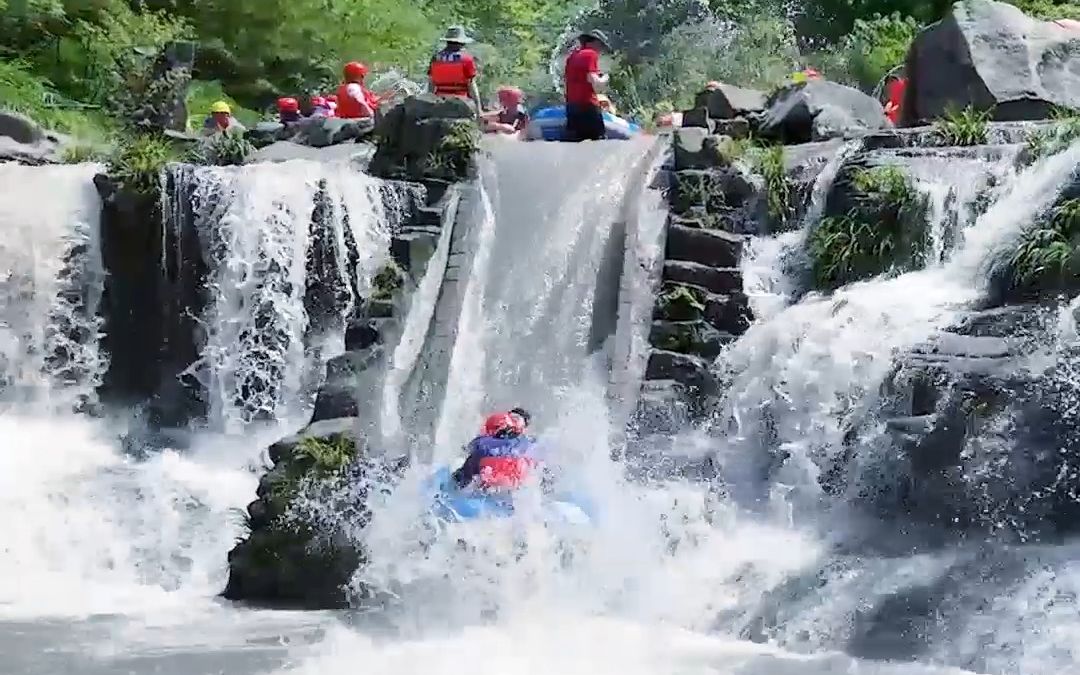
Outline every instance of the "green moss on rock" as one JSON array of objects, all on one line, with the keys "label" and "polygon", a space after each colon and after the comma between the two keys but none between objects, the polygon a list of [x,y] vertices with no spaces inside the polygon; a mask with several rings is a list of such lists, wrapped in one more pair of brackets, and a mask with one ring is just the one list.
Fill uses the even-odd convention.
[{"label": "green moss on rock", "polygon": [[892,271],[905,271],[923,266],[929,243],[925,214],[925,201],[914,188],[910,180],[898,167],[883,166],[858,170],[851,175],[851,207],[847,213],[826,218],[810,233],[808,244],[817,289],[831,290],[846,284]]},{"label": "green moss on rock", "polygon": [[688,285],[672,282],[665,282],[657,299],[654,315],[658,319],[677,322],[686,321],[695,321],[702,318],[705,308],[705,292],[700,289]]}]

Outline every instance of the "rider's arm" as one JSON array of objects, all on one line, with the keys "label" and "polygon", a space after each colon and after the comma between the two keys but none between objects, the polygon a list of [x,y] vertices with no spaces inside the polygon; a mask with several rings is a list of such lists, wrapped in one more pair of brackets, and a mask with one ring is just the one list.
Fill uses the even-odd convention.
[{"label": "rider's arm", "polygon": [[469,485],[472,481],[480,472],[480,465],[481,455],[477,452],[472,452],[471,447],[467,446],[466,449],[468,455],[461,467],[452,474],[453,479],[459,488],[463,488]]}]

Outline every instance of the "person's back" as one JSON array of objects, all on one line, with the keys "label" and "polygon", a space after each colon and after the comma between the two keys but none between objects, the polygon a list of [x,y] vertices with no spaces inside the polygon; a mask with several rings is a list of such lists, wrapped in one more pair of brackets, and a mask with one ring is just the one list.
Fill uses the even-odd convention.
[{"label": "person's back", "polygon": [[465,45],[474,41],[465,34],[464,29],[459,26],[449,28],[444,37],[445,47],[433,55],[429,65],[428,76],[432,92],[440,96],[451,96],[469,99],[473,102],[477,116],[481,116],[482,108],[477,84],[478,70],[474,57],[466,51]]},{"label": "person's back", "polygon": [[481,435],[473,439],[466,447],[468,455],[461,467],[452,475],[459,488],[466,488],[474,485],[485,490],[503,490],[517,488],[526,480],[537,463],[532,454],[535,447],[535,440],[525,434],[528,416],[522,409],[516,409],[510,412],[492,414],[485,422]]}]

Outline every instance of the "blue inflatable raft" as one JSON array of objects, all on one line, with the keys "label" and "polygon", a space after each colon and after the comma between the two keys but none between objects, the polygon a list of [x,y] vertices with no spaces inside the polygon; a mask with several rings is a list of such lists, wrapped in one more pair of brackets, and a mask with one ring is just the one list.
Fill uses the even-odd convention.
[{"label": "blue inflatable raft", "polygon": [[[508,518],[515,512],[512,494],[491,494],[461,491],[454,483],[449,468],[444,467],[437,470],[425,483],[425,491],[431,501],[431,511],[438,519],[450,522],[461,522],[485,518]],[[594,510],[589,502],[577,495],[559,494],[544,499],[543,506],[545,517],[553,520],[575,524],[587,524],[593,522]]]},{"label": "blue inflatable raft", "polygon": [[[531,114],[529,126],[526,135],[526,140],[560,141],[565,140],[565,106],[560,105],[538,109]],[[628,120],[605,111],[603,115],[608,139],[626,140],[641,132],[640,126]]]}]

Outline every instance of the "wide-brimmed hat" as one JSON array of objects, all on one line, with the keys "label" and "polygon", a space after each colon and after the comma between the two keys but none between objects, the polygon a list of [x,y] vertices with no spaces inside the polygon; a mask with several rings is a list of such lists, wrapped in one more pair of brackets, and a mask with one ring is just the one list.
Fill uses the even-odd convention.
[{"label": "wide-brimmed hat", "polygon": [[451,26],[446,32],[443,38],[443,42],[449,42],[463,44],[468,44],[475,41],[467,35],[464,28],[461,26]]},{"label": "wide-brimmed hat", "polygon": [[611,43],[607,35],[602,31],[598,29],[591,29],[593,30],[586,31],[580,34],[579,39],[589,39],[599,41],[608,51],[612,51]]}]

